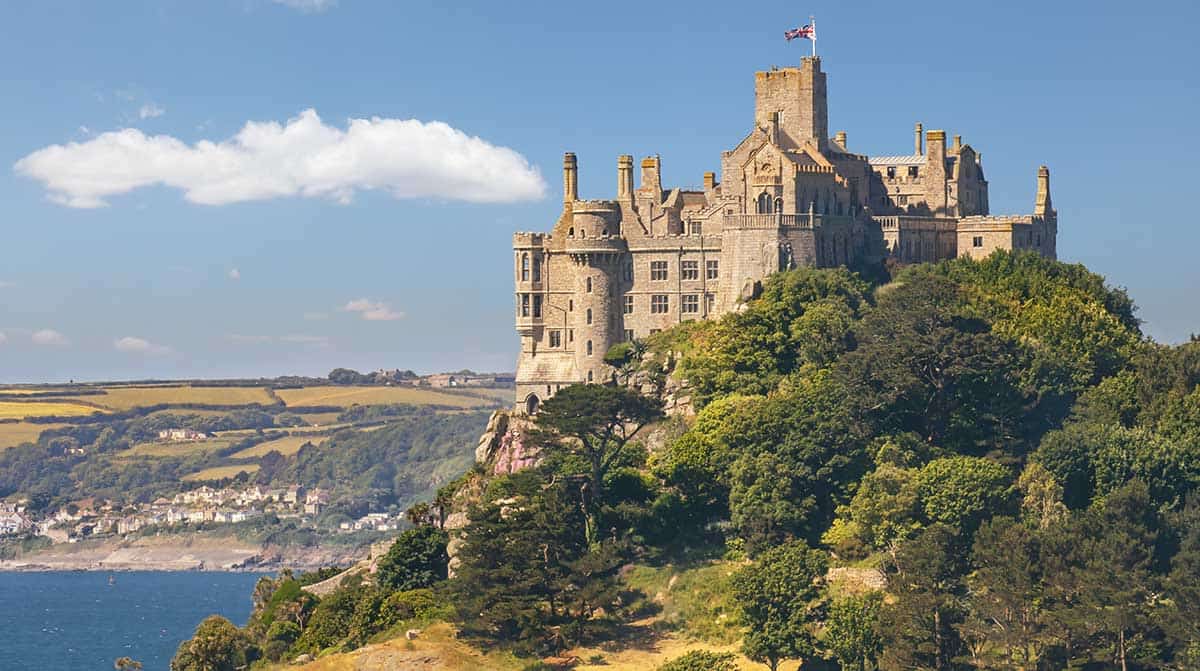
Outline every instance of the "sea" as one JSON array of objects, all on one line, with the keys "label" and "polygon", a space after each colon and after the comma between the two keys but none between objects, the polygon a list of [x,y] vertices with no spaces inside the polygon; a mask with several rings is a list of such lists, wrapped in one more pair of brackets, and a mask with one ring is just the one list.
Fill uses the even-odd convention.
[{"label": "sea", "polygon": [[143,663],[145,671],[168,671],[171,658],[181,642],[190,637],[199,623],[210,614],[220,614],[242,627],[250,616],[253,586],[262,573],[190,572],[46,572],[0,573],[0,671],[35,669],[42,671],[112,671],[116,659],[126,655]]}]

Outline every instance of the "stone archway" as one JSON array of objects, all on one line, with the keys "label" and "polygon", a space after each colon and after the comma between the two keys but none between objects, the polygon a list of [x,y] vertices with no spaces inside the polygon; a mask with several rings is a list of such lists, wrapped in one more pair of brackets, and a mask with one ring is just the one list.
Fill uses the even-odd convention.
[{"label": "stone archway", "polygon": [[526,414],[531,415],[536,414],[540,407],[540,400],[536,394],[530,393],[524,401]]}]

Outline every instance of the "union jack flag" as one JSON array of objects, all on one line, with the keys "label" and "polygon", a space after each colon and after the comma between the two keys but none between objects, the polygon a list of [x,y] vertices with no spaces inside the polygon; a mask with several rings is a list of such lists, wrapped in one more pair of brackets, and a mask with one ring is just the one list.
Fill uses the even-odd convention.
[{"label": "union jack flag", "polygon": [[798,28],[785,31],[785,39],[790,42],[792,40],[798,38],[808,39],[812,40],[815,39],[815,26],[808,24]]}]

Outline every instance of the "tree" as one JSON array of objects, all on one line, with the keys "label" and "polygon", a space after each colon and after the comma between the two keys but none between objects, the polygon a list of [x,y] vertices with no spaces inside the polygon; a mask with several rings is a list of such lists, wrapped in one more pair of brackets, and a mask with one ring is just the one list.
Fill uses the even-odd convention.
[{"label": "tree", "polygon": [[739,570],[731,580],[734,597],[742,612],[748,628],[743,641],[744,652],[751,659],[765,664],[774,671],[784,659],[810,657],[815,649],[815,641],[810,627],[815,617],[812,606],[819,594],[819,584],[828,568],[825,553],[809,548],[804,542],[791,542],[768,550],[752,565]]},{"label": "tree", "polygon": [[883,605],[880,612],[880,634],[885,646],[878,667],[884,671],[910,671],[915,668],[945,671],[961,668],[955,661],[965,648],[956,627],[964,617],[960,602],[963,591],[962,577],[965,572],[964,550],[959,546],[956,531],[942,524],[934,524],[900,546],[888,577],[888,591],[895,599]]},{"label": "tree", "polygon": [[586,462],[588,487],[585,496],[585,505],[588,515],[586,533],[589,544],[597,543],[598,518],[599,510],[604,501],[604,480],[610,469],[620,462],[626,446],[642,427],[662,416],[662,402],[626,388],[601,385],[572,385],[558,392],[544,403],[536,418],[537,432],[535,439],[548,453],[580,457]]},{"label": "tree", "polygon": [[403,532],[378,562],[377,579],[380,585],[393,589],[404,591],[428,587],[447,578],[448,555],[447,550],[448,534],[433,526],[421,526]]},{"label": "tree", "polygon": [[969,537],[983,520],[1006,509],[1011,499],[1011,475],[1008,469],[987,458],[958,456],[934,459],[916,474],[915,484],[925,520],[932,523],[940,523],[959,529]]},{"label": "tree", "polygon": [[840,662],[843,669],[847,671],[854,669],[864,671],[875,666],[875,661],[882,649],[882,642],[877,631],[878,614],[882,599],[881,593],[873,592],[868,594],[847,596],[834,601],[829,609],[824,639],[828,648]]},{"label": "tree", "polygon": [[234,671],[244,667],[250,660],[247,655],[248,642],[242,632],[228,620],[215,614],[205,619],[197,628],[192,638],[183,642],[171,662],[171,671]]},{"label": "tree", "polygon": [[117,671],[141,671],[143,668],[143,664],[139,661],[134,660],[127,656],[123,656],[114,660],[114,669]]}]

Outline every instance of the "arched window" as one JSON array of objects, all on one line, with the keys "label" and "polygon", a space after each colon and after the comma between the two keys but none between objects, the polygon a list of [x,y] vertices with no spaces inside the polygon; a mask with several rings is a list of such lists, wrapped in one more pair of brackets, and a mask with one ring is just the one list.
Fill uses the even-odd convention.
[{"label": "arched window", "polygon": [[774,212],[783,212],[783,200],[781,197],[777,197],[774,202]]},{"label": "arched window", "polygon": [[570,237],[574,237],[575,233],[575,228],[571,227],[568,232],[568,236]]},{"label": "arched window", "polygon": [[530,262],[528,253],[523,253],[521,256],[521,281],[528,281],[530,273]]},{"label": "arched window", "polygon": [[527,414],[532,415],[537,413],[540,405],[540,401],[536,394],[529,394],[525,400],[525,409]]},{"label": "arched window", "polygon": [[591,340],[586,341],[586,352],[587,356],[593,356],[593,344]]},{"label": "arched window", "polygon": [[762,214],[768,214],[772,213],[772,199],[770,194],[764,192],[757,197],[757,213]]},{"label": "arched window", "polygon": [[593,320],[592,308],[588,308],[586,311],[586,324],[591,325]]}]

